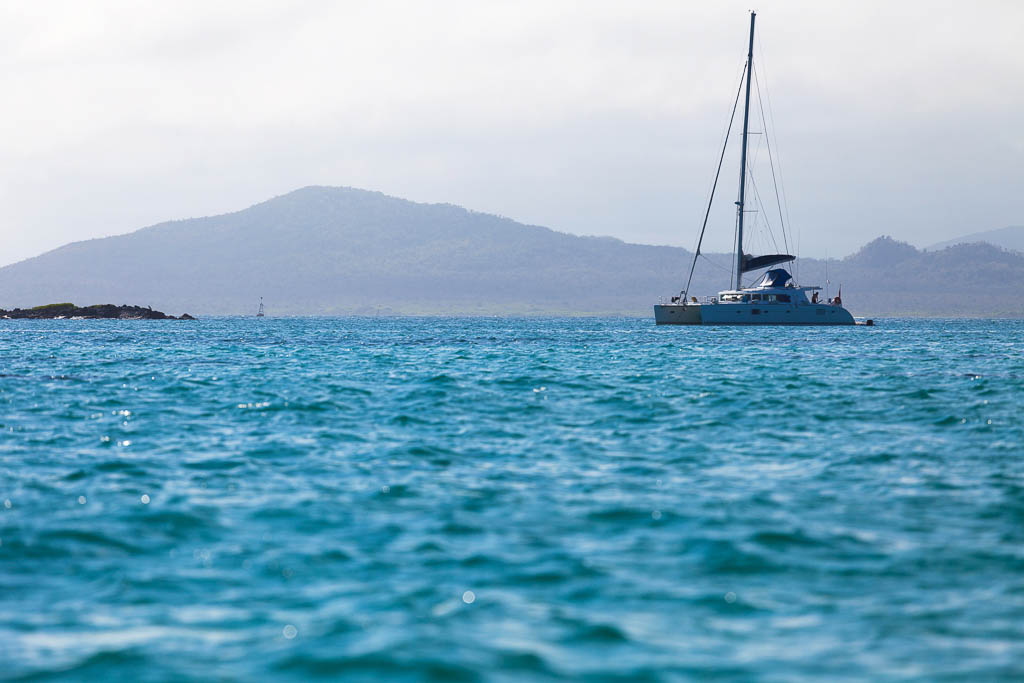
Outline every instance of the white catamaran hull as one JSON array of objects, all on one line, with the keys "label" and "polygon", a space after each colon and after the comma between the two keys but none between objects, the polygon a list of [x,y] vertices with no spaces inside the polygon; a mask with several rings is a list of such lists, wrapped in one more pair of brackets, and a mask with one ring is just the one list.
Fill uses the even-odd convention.
[{"label": "white catamaran hull", "polygon": [[855,325],[855,319],[843,306],[830,304],[788,305],[782,304],[752,305],[744,303],[718,303],[714,304],[658,304],[654,306],[656,324],[661,325]]}]

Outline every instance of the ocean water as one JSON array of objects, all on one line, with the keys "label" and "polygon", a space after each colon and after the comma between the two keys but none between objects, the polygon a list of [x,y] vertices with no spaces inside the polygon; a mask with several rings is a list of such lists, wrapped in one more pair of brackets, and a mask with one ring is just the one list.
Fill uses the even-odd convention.
[{"label": "ocean water", "polygon": [[15,680],[652,680],[1021,680],[1024,675],[1024,321],[880,320],[875,328],[656,328],[649,319],[332,318],[312,319],[223,318],[188,321],[0,321],[0,678]]}]

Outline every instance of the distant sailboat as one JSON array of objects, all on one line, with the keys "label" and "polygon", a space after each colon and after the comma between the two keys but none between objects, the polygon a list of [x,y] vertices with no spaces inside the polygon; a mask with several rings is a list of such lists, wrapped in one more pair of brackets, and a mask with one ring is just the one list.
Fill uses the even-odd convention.
[{"label": "distant sailboat", "polygon": [[256,317],[265,317],[263,299],[263,297],[260,297],[260,302],[258,310]]}]

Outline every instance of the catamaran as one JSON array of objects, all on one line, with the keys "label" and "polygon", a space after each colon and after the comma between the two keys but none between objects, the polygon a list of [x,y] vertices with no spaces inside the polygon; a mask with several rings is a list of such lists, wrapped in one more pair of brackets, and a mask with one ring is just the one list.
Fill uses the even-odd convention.
[{"label": "catamaran", "polygon": [[[654,310],[656,324],[702,325],[852,325],[856,322],[849,311],[842,306],[841,295],[825,300],[819,300],[820,286],[797,286],[789,272],[782,268],[769,269],[751,286],[743,286],[743,274],[794,261],[795,257],[789,254],[774,254],[755,256],[744,253],[744,216],[747,211],[747,162],[754,35],[756,13],[751,12],[748,53],[741,86],[745,89],[738,198],[736,212],[735,254],[732,267],[732,288],[718,293],[718,297],[705,297],[700,300],[688,292],[700,251],[729,136],[728,131],[723,149],[686,287],[667,302],[656,304]],[[731,131],[739,96],[738,90],[729,127]]]}]

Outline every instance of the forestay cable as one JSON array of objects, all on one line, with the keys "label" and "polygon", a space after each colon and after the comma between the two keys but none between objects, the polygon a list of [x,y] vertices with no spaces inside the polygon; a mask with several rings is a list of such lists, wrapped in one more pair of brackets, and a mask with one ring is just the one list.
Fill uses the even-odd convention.
[{"label": "forestay cable", "polygon": [[730,117],[723,146],[711,191],[702,227],[695,252],[687,282],[682,294],[685,302],[692,279],[697,259],[701,254],[701,246],[718,182],[732,127],[734,120],[740,94],[742,90],[743,79],[746,74],[747,67],[746,63],[741,73],[740,82]]}]

